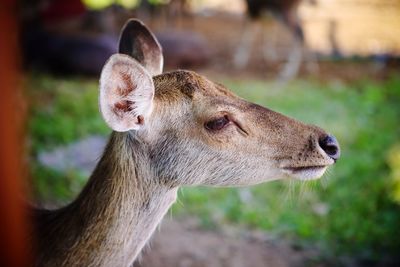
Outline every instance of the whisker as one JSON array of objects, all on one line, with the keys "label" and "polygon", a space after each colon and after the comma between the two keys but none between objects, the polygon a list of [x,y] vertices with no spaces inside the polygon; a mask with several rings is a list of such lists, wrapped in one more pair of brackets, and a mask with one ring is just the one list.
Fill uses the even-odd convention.
[{"label": "whisker", "polygon": [[284,181],[283,183],[284,185],[281,189],[280,187],[279,193],[278,193],[280,197],[279,198],[281,199],[280,204],[280,208],[282,208],[283,204],[288,202],[290,198],[290,192],[288,184],[290,183],[290,179],[289,181]]},{"label": "whisker", "polygon": [[288,190],[288,199],[287,199],[290,205],[293,205],[293,201],[295,198],[294,199],[295,189],[295,181],[294,179],[290,179],[289,181]]},{"label": "whisker", "polygon": [[323,188],[327,188],[329,184],[329,181],[332,176],[333,173],[331,169],[329,168],[328,168],[325,173],[324,176],[319,180],[321,180],[321,184]]},{"label": "whisker", "polygon": [[300,184],[299,193],[299,197],[303,199],[308,191],[308,186],[310,181],[306,181],[308,182],[303,182]]}]

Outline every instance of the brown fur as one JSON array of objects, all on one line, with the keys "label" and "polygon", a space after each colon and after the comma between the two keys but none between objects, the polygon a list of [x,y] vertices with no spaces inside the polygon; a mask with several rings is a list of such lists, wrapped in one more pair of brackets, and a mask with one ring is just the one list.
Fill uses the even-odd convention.
[{"label": "brown fur", "polygon": [[[239,185],[257,183],[262,180],[250,180],[254,177],[235,177],[246,174],[240,169],[251,164],[248,160],[254,161],[260,152],[265,155],[261,160],[290,161],[293,167],[327,164],[327,159],[315,149],[318,138],[325,133],[318,128],[306,125],[254,104],[246,102],[234,95],[221,85],[215,84],[192,72],[178,71],[155,77],[155,115],[166,123],[159,133],[157,140],[146,140],[133,132],[121,133],[113,133],[101,159],[89,181],[77,199],[68,206],[54,211],[36,210],[33,217],[36,223],[37,255],[37,266],[128,266],[134,259],[157,224],[173,202],[178,185],[202,184],[219,185]],[[193,110],[212,110],[219,107],[244,115],[243,128],[249,134],[238,141],[233,128],[217,137],[205,132],[203,123],[209,119],[206,114],[193,112]],[[209,167],[211,172],[207,170],[207,164],[198,158],[206,152],[218,164]],[[184,150],[184,146],[191,148],[194,138],[201,140],[203,148],[197,151]],[[179,162],[186,161],[183,157],[192,159],[194,167],[179,166]],[[183,107],[181,111],[182,116],[176,116],[173,111],[179,106]],[[196,176],[198,171],[207,173],[207,177],[197,180],[201,175]],[[219,164],[232,167],[218,171]],[[220,173],[223,178],[213,177],[213,173]],[[125,252],[127,257],[121,257],[121,251]],[[195,166],[202,166],[202,170],[196,170]],[[188,132],[178,138],[179,133]],[[173,162],[178,165],[171,169]],[[208,146],[211,151],[204,151]]]},{"label": "brown fur", "polygon": [[[32,209],[32,218],[35,224],[33,238],[37,257],[34,266],[130,266],[176,198],[177,189],[181,186],[209,185],[214,186],[241,186],[287,178],[310,179],[319,178],[329,165],[333,165],[339,154],[331,155],[321,147],[321,140],[328,136],[322,129],[296,121],[268,109],[241,99],[226,88],[190,71],[177,71],[163,74],[152,78],[146,69],[137,61],[126,55],[113,55],[104,67],[100,81],[100,110],[107,124],[117,132],[113,132],[101,159],[80,195],[71,204],[57,210]],[[207,122],[223,117],[229,122],[222,128],[215,131],[206,128]],[[154,62],[148,62],[152,70],[161,65],[162,58]],[[129,30],[144,26],[138,22],[131,21],[136,27],[125,27]],[[339,149],[333,138],[330,149],[334,146]]]},{"label": "brown fur", "polygon": [[[144,230],[149,227],[154,216],[160,217],[158,210],[168,208],[171,203],[157,203],[161,201],[165,202],[165,196],[175,195],[175,190],[168,187],[158,187],[157,180],[149,179],[150,175],[145,168],[149,165],[145,149],[135,138],[131,133],[113,133],[100,161],[88,183],[75,201],[63,208],[52,211],[35,209],[33,215],[37,243],[36,250],[37,257],[35,266],[128,266],[140,251],[129,245],[131,237],[138,235],[137,231],[140,226],[141,236]],[[113,256],[121,253],[127,247],[125,262]],[[139,223],[137,219],[142,216],[147,217],[145,221]],[[160,199],[154,199],[154,195],[158,195]],[[140,239],[136,238],[135,242],[140,243]]]}]

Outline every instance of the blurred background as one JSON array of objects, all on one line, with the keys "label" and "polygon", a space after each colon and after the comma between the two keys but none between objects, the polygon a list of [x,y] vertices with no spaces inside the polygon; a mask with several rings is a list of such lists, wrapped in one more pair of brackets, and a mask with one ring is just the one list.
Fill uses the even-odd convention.
[{"label": "blurred background", "polygon": [[279,181],[248,188],[231,189],[181,188],[179,198],[152,241],[152,245],[137,265],[143,267],[260,266],[400,266],[400,0],[308,0],[301,1],[207,0],[43,0],[39,1],[20,1],[17,8],[19,33],[17,51],[21,64],[21,81],[26,113],[26,136],[24,144],[27,182],[31,191],[30,199],[46,207],[58,207],[71,201],[84,185],[102,150],[110,132],[99,114],[97,102],[99,74],[106,59],[117,50],[119,31],[127,19],[134,17],[143,20],[155,33],[163,48],[167,70],[182,68],[195,70],[214,81],[222,83],[242,97],[308,123],[316,124],[335,135],[341,144],[342,158],[321,180],[304,183]]}]

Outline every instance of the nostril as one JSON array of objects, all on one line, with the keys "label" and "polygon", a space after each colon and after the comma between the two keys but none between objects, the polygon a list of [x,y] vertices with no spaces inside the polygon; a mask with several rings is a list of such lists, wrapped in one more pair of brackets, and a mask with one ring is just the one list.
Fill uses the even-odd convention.
[{"label": "nostril", "polygon": [[338,142],[335,137],[331,135],[327,135],[319,140],[319,144],[320,146],[325,152],[328,156],[335,160],[337,160],[340,156],[340,150]]}]

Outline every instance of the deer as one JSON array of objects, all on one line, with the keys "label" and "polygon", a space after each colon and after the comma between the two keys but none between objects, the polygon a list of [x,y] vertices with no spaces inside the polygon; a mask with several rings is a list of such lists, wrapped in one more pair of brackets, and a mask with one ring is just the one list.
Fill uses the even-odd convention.
[{"label": "deer", "polygon": [[336,138],[319,127],[303,123],[238,97],[225,87],[191,71],[179,70],[163,73],[163,62],[162,49],[151,31],[139,20],[131,19],[124,26],[121,33],[118,53],[111,56],[102,69],[99,84],[99,108],[104,121],[112,130],[107,146],[89,180],[75,200],[63,207],[52,210],[35,207],[31,211],[33,252],[36,256],[34,266],[131,266],[171,206],[176,201],[178,189],[183,186],[196,186],[229,187],[248,186],[279,179],[311,180],[320,178],[329,166],[333,165],[340,156],[340,149]]},{"label": "deer", "polygon": [[[302,0],[246,0],[245,4],[247,8],[247,24],[249,24],[249,29],[244,31],[242,35],[241,40],[234,56],[234,64],[238,69],[242,69],[248,63],[250,55],[250,47],[253,43],[256,35],[262,31],[263,24],[267,14],[272,14],[289,32],[293,41],[291,50],[287,57],[287,61],[280,71],[279,75],[279,79],[283,81],[289,80],[295,77],[299,71],[303,55],[303,49],[305,44],[304,31],[298,15],[298,8]],[[264,48],[264,57],[270,56],[276,58],[275,52]],[[269,38],[266,42],[270,43],[274,36],[266,36]],[[316,4],[315,0],[309,0],[310,3],[314,5]]]}]

